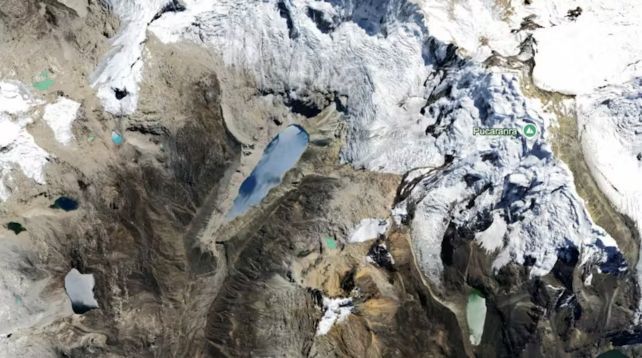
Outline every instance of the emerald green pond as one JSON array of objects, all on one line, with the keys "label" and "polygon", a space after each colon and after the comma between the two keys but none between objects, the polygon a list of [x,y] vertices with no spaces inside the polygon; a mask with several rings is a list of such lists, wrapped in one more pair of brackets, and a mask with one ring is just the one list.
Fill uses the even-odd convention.
[{"label": "emerald green pond", "polygon": [[49,72],[47,71],[42,71],[38,76],[37,81],[33,82],[33,87],[41,91],[43,91],[47,90],[54,84],[54,80],[50,78]]}]

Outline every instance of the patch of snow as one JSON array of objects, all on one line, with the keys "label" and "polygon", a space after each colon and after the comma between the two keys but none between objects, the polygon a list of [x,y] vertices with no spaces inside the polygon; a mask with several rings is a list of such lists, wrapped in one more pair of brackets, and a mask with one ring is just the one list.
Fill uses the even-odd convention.
[{"label": "patch of snow", "polygon": [[479,0],[457,1],[448,0],[434,1],[428,1],[416,0],[426,15],[426,20],[432,35],[442,41],[455,44],[462,49],[462,54],[480,61],[485,59],[491,55],[492,51],[497,51],[505,55],[515,54],[521,39],[519,34],[511,34],[511,26],[515,26],[506,20],[509,10],[499,2],[490,0]]},{"label": "patch of snow", "polygon": [[498,211],[493,214],[493,221],[491,225],[485,230],[481,232],[475,234],[475,239],[479,244],[483,248],[488,252],[491,253],[503,247],[504,243],[504,238],[507,232],[508,227],[505,221]]},{"label": "patch of snow", "polygon": [[324,314],[318,324],[316,335],[319,336],[327,334],[335,323],[340,323],[346,320],[352,311],[353,307],[352,298],[330,298],[323,296],[323,306]]},{"label": "patch of snow", "polygon": [[603,0],[594,5],[586,4],[583,13],[574,21],[568,21],[558,26],[536,31],[537,50],[535,58],[536,65],[533,71],[533,81],[539,88],[570,94],[582,94],[604,85],[623,83],[635,76],[642,76],[642,43],[639,39],[642,34],[642,22],[638,19],[642,11],[642,2],[634,0],[613,2]]},{"label": "patch of snow", "polygon": [[46,105],[43,116],[44,121],[46,122],[53,131],[57,141],[65,145],[69,144],[74,138],[72,130],[72,124],[76,117],[78,110],[80,107],[80,103],[74,101],[64,97],[59,97],[56,103]]},{"label": "patch of snow", "polygon": [[[143,61],[143,52],[147,29],[154,16],[171,0],[106,0],[106,3],[111,11],[120,18],[121,26],[117,35],[110,40],[112,48],[105,56],[91,77],[91,86],[97,89],[97,95],[107,112],[117,115],[129,115],[136,111],[138,100],[139,83],[142,79]],[[116,96],[115,90],[126,91],[126,95],[119,100]]]},{"label": "patch of snow", "polygon": [[[19,114],[27,111],[34,105],[38,103],[29,92],[25,86],[18,82],[12,81],[2,81],[0,84],[0,113],[13,114]],[[1,131],[0,135],[2,135]]]},{"label": "patch of snow", "polygon": [[33,121],[25,113],[38,103],[24,86],[18,83],[10,82],[0,82],[0,201],[6,201],[11,193],[12,172],[18,167],[25,176],[40,184],[45,184],[44,168],[49,156],[47,152],[38,146],[26,127]]},{"label": "patch of snow", "polygon": [[381,235],[385,234],[389,226],[388,220],[367,218],[361,220],[359,224],[352,230],[348,239],[348,242],[353,243],[358,243],[376,239]]}]

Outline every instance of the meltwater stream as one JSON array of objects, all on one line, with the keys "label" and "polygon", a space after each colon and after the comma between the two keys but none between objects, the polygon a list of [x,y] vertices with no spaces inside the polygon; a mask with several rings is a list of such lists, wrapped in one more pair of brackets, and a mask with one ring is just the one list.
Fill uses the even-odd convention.
[{"label": "meltwater stream", "polygon": [[244,213],[251,207],[259,204],[269,191],[280,183],[286,172],[296,164],[307,147],[309,139],[308,133],[301,127],[297,125],[291,125],[276,136],[267,146],[260,161],[251,173],[240,186],[239,193],[234,201],[233,206],[227,215],[227,219],[231,220]]}]

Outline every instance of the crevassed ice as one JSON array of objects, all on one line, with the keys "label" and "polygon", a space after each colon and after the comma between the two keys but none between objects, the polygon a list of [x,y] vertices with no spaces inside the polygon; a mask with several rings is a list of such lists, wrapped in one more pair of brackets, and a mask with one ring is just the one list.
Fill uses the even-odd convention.
[{"label": "crevassed ice", "polygon": [[638,225],[638,230],[642,221],[642,186],[640,182],[642,175],[642,77],[624,85],[605,87],[590,95],[577,97],[577,108],[579,133],[587,164],[590,168],[600,188],[621,212],[632,218]]},{"label": "crevassed ice", "polygon": [[[453,154],[457,159],[451,165],[426,175],[396,210],[397,216],[403,216],[411,208],[416,208],[412,222],[413,245],[421,258],[420,265],[435,283],[441,280],[440,244],[449,224],[470,229],[481,240],[484,247],[499,251],[493,265],[496,270],[511,262],[524,264],[526,254],[535,260],[530,272],[533,276],[544,275],[551,270],[557,259],[557,250],[570,244],[580,247],[593,247],[595,250],[583,250],[583,255],[595,255],[599,246],[616,246],[614,240],[592,222],[575,191],[571,175],[565,165],[554,158],[550,145],[546,144],[547,122],[537,102],[526,100],[520,91],[516,76],[504,73],[490,72],[473,66],[451,73],[447,81],[452,88],[449,98],[443,97],[429,106],[427,112],[444,113],[441,121],[444,131],[438,138],[448,138],[433,147],[436,152]],[[526,123],[535,123],[539,128],[541,135],[532,141],[523,137],[487,137],[470,135],[474,127],[522,128]],[[467,175],[471,178],[468,184],[464,179]],[[474,85],[463,86],[462,82]]]},{"label": "crevassed ice", "polygon": [[[579,135],[586,162],[601,190],[621,213],[625,214],[634,221],[638,235],[642,234],[642,186],[639,181],[642,176],[642,78],[638,78],[624,84],[604,87],[589,95],[577,96],[577,112]],[[642,259],[637,264],[638,282],[642,282]]]}]

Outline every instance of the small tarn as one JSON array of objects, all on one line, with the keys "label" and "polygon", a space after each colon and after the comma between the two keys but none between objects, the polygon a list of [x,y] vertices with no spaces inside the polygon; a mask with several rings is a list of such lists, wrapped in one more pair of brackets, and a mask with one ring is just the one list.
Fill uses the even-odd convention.
[{"label": "small tarn", "polygon": [[24,231],[27,231],[22,224],[21,224],[17,222],[9,222],[6,226],[7,229],[12,231],[17,235]]},{"label": "small tarn", "polygon": [[78,209],[79,205],[77,201],[71,198],[64,196],[62,196],[55,200],[54,204],[51,205],[50,208],[55,209],[61,209],[68,212],[68,211],[72,211]]}]

